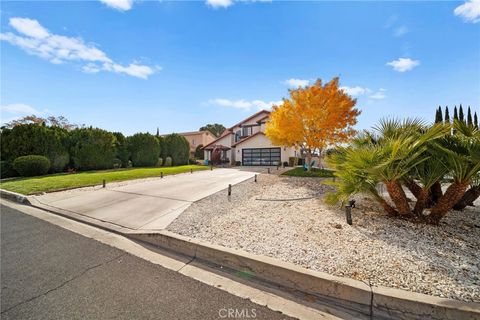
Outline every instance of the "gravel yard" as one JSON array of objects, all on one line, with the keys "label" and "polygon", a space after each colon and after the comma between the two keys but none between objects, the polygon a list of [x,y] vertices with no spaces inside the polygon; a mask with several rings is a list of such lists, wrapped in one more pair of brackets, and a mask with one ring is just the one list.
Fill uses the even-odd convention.
[{"label": "gravel yard", "polygon": [[[331,187],[321,184],[318,178],[299,178],[261,174],[255,184],[252,179],[233,187],[229,200],[225,190],[195,203],[168,227],[170,231],[225,246],[241,249],[252,253],[274,257],[306,267],[339,276],[344,276],[378,285],[403,289],[443,297],[466,301],[480,302],[480,216],[479,207],[467,209],[463,212],[452,211],[438,227],[414,223],[390,218],[384,215],[375,203],[363,197],[357,198],[357,208],[353,210],[353,227],[346,224],[343,210],[325,205],[320,197]],[[258,201],[293,198],[310,198],[296,201]]]}]

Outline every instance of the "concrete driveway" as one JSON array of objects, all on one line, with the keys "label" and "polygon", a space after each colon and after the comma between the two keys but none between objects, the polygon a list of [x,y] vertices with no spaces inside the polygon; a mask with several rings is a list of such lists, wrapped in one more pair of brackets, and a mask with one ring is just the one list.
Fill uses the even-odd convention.
[{"label": "concrete driveway", "polygon": [[167,176],[162,179],[153,179],[141,181],[130,181],[126,183],[107,184],[107,188],[91,188],[51,193],[30,198],[32,204],[48,210],[68,215],[74,215],[78,218],[87,218],[89,223],[105,223],[134,231],[158,230],[166,228],[169,224],[194,202],[227,188],[229,184],[236,184],[253,177],[255,172],[233,169],[216,169],[212,171],[197,171],[199,172]]}]

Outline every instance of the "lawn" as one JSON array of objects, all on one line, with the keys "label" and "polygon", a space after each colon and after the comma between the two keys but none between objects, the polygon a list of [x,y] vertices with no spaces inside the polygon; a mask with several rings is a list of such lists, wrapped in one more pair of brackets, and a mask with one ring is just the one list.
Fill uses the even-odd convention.
[{"label": "lawn", "polygon": [[83,172],[71,174],[58,174],[25,178],[17,178],[0,182],[0,188],[26,195],[55,191],[72,188],[101,185],[104,178],[108,184],[108,182],[122,181],[152,177],[159,177],[163,171],[163,175],[168,175],[194,171],[210,169],[206,166],[192,165],[187,165],[183,166],[150,168],[136,168],[109,170]]},{"label": "lawn", "polygon": [[316,169],[312,168],[311,171],[305,171],[303,167],[297,167],[283,173],[282,175],[288,176],[299,177],[312,177],[327,178],[334,177],[333,171],[325,169]]}]

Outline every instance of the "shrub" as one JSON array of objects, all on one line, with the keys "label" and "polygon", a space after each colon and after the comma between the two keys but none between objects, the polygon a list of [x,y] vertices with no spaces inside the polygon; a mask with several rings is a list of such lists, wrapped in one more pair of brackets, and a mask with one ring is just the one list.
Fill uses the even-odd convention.
[{"label": "shrub", "polygon": [[66,168],[70,161],[70,157],[68,152],[65,151],[65,152],[53,155],[51,159],[51,171],[56,172],[64,172]]},{"label": "shrub", "polygon": [[113,167],[114,160],[116,155],[116,150],[115,146],[116,140],[115,136],[111,133],[101,129],[95,128],[82,128],[73,130],[70,134],[71,148],[71,154],[73,159],[73,163],[76,169],[83,170],[109,169]]},{"label": "shrub", "polygon": [[160,167],[163,165],[163,158],[158,158],[157,165],[155,166]]},{"label": "shrub", "polygon": [[188,141],[184,137],[177,134],[169,134],[164,139],[165,150],[164,151],[165,156],[172,158],[172,165],[182,165],[187,164],[190,156],[190,147]]},{"label": "shrub", "polygon": [[166,157],[165,162],[165,167],[169,167],[172,166],[172,158],[170,157]]},{"label": "shrub", "polygon": [[121,168],[122,166],[122,161],[120,159],[116,158],[113,161],[113,168]]},{"label": "shrub", "polygon": [[204,160],[204,154],[203,145],[201,144],[197,146],[195,150],[194,157],[197,159]]},{"label": "shrub", "polygon": [[241,161],[236,161],[235,164],[237,166],[241,166]]},{"label": "shrub", "polygon": [[129,152],[127,144],[127,140],[123,134],[119,132],[114,132],[113,134],[116,138],[116,144],[115,142],[116,150],[116,158],[120,160],[121,162],[121,167],[125,168],[128,167],[128,164],[130,156],[130,152]]},{"label": "shrub", "polygon": [[1,156],[2,160],[12,161],[17,157],[35,154],[45,156],[50,160],[51,166],[50,171],[55,172],[63,171],[69,161],[68,148],[68,132],[64,129],[57,127],[48,127],[44,125],[32,124],[18,125],[11,129],[2,129],[0,141]]},{"label": "shrub", "polygon": [[0,161],[0,177],[1,179],[11,177],[17,176],[18,175],[13,168],[11,162],[5,160],[1,160],[3,161]]},{"label": "shrub", "polygon": [[37,155],[29,155],[25,156],[20,156],[14,160],[13,165],[14,169],[22,176],[26,177],[43,175],[47,173],[50,167],[50,163],[49,159],[43,156]]},{"label": "shrub", "polygon": [[159,143],[156,137],[148,133],[139,133],[127,138],[128,144],[128,148],[130,152],[132,162],[134,167],[149,167],[154,166],[157,164],[160,151]]},{"label": "shrub", "polygon": [[284,163],[283,161],[283,167],[288,167],[289,165],[289,163],[285,161]]},{"label": "shrub", "polygon": [[292,167],[297,166],[298,164],[298,160],[300,160],[296,157],[289,157],[289,166]]},{"label": "shrub", "polygon": [[197,160],[193,158],[191,158],[188,160],[188,164],[192,165],[196,165],[197,164]]}]

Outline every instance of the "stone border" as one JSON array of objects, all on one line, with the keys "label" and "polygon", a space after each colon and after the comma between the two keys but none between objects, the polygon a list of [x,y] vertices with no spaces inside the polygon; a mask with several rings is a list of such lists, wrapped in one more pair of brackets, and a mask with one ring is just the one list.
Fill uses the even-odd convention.
[{"label": "stone border", "polygon": [[288,293],[299,293],[310,303],[331,306],[333,310],[337,308],[350,314],[372,319],[416,319],[455,320],[460,319],[471,320],[480,319],[480,304],[464,302],[451,299],[441,298],[393,288],[371,286],[363,282],[303,268],[293,264],[272,258],[207,243],[197,239],[190,238],[164,230],[150,233],[136,233],[131,230],[89,219],[87,217],[65,212],[59,212],[58,208],[46,208],[20,194],[0,189],[1,198],[32,206],[122,235],[143,242],[151,244],[174,253],[182,255],[199,262],[235,271],[245,279],[256,279],[275,286]]}]

